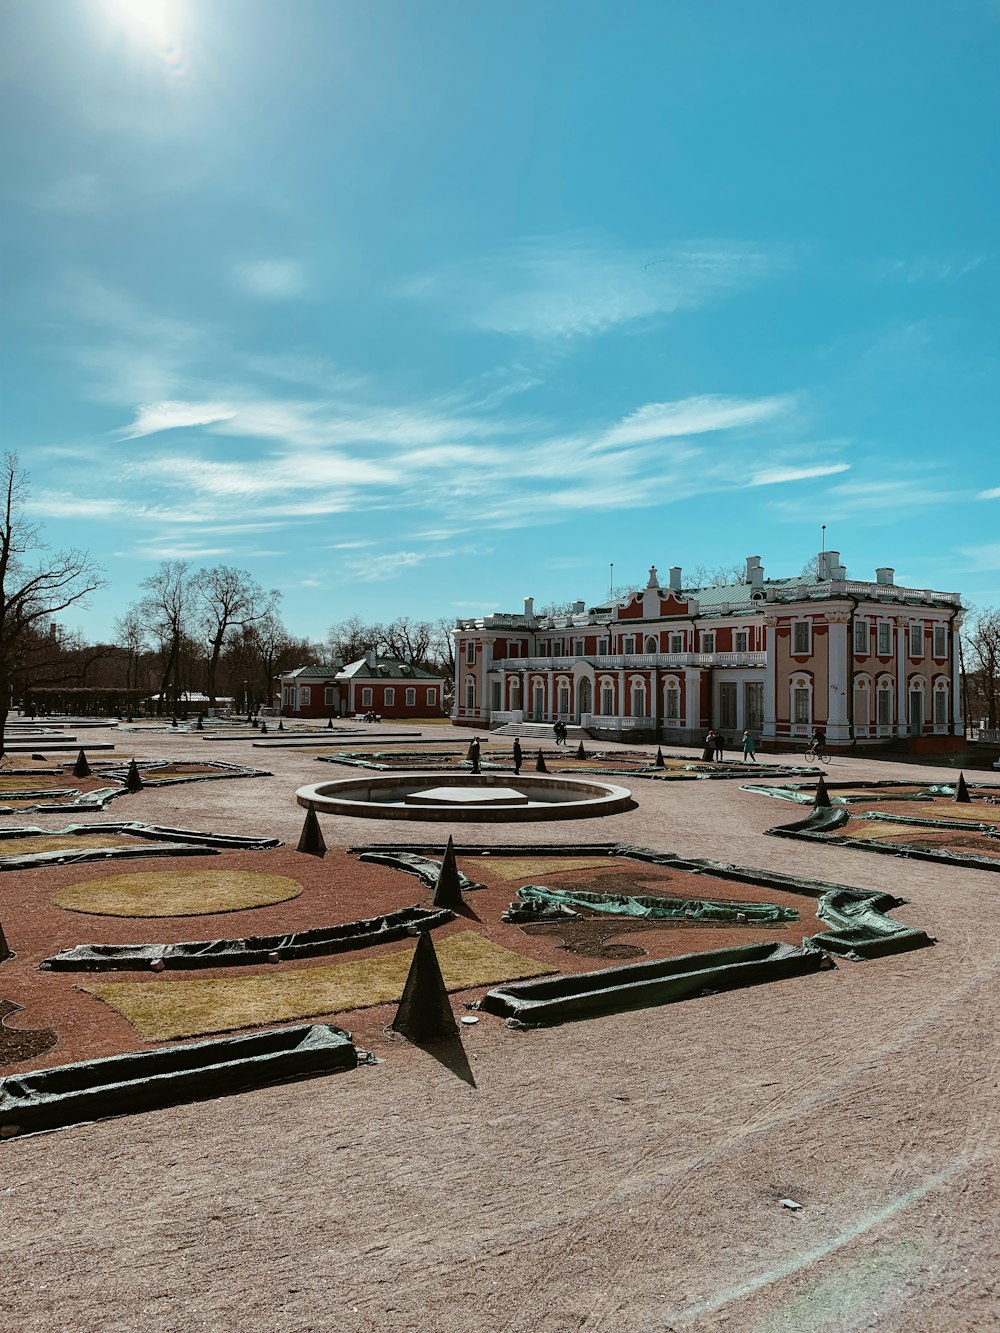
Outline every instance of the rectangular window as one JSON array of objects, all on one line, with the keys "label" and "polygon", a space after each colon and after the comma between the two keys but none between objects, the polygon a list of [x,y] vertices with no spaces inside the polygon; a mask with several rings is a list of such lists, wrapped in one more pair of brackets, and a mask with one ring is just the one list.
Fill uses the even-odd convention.
[{"label": "rectangular window", "polygon": [[475,665],[476,649],[476,641],[471,639],[466,641],[465,650],[465,659],[467,665]]},{"label": "rectangular window", "polygon": [[309,706],[311,702],[311,687],[305,686],[299,686],[299,708]]},{"label": "rectangular window", "polygon": [[714,631],[702,633],[701,646],[702,653],[715,653],[716,636]]},{"label": "rectangular window", "polygon": [[634,636],[625,636],[623,643],[623,654],[634,654],[636,650],[635,645],[635,640]]},{"label": "rectangular window", "polygon": [[810,692],[808,688],[794,688],[793,693],[793,723],[798,724],[808,724],[810,720]]},{"label": "rectangular window", "polygon": [[521,653],[521,646],[520,642],[510,642],[507,647],[507,655],[512,658],[520,657]]},{"label": "rectangular window", "polygon": [[736,630],[734,637],[734,651],[740,653],[744,653],[748,652],[749,633],[745,630]]},{"label": "rectangular window", "polygon": [[373,690],[369,687],[364,687],[361,692],[361,703],[363,708],[371,708],[373,701]]},{"label": "rectangular window", "polygon": [[941,660],[947,656],[947,626],[941,622],[933,626],[933,656]]},{"label": "rectangular window", "polygon": [[811,652],[811,621],[795,621],[793,625],[793,639],[792,654],[799,656],[808,656]]},{"label": "rectangular window", "polygon": [[437,692],[436,687],[428,687],[426,695],[426,701],[428,706],[436,706],[437,702]]},{"label": "rectangular window", "polygon": [[414,707],[416,704],[416,688],[410,687],[405,690],[405,703],[406,707]]},{"label": "rectangular window", "polygon": [[681,633],[671,633],[669,637],[669,652],[677,654],[681,654],[685,651],[684,644],[684,635]]},{"label": "rectangular window", "polygon": [[609,642],[607,637],[600,637],[597,641],[597,653],[601,655],[607,655],[609,651]]},{"label": "rectangular window", "polygon": [[868,621],[861,619],[855,619],[854,624],[853,640],[854,652],[858,655],[867,655],[869,651],[869,632]]},{"label": "rectangular window", "polygon": [[335,686],[326,686],[324,693],[324,702],[326,707],[334,707],[336,704],[336,695],[337,691]]},{"label": "rectangular window", "polygon": [[879,621],[877,629],[877,652],[879,656],[891,656],[892,650],[892,624],[888,621]]},{"label": "rectangular window", "polygon": [[916,659],[922,658],[924,654],[924,634],[923,623],[919,621],[911,621],[909,628],[909,657]]},{"label": "rectangular window", "polygon": [[668,686],[666,693],[666,719],[672,721],[679,719],[679,702],[680,696],[679,689],[675,686]]},{"label": "rectangular window", "polygon": [[934,715],[934,724],[937,726],[946,726],[948,721],[947,712],[947,691],[939,689],[934,692],[934,701],[933,705]]},{"label": "rectangular window", "polygon": [[395,692],[393,687],[386,687],[384,690],[383,706],[388,707],[394,706],[394,694]]},{"label": "rectangular window", "polygon": [[877,693],[877,721],[879,726],[889,726],[892,720],[891,713],[891,691],[887,689],[880,689]]},{"label": "rectangular window", "polygon": [[585,651],[584,640],[582,638],[574,640],[574,655],[578,657],[582,657]]}]

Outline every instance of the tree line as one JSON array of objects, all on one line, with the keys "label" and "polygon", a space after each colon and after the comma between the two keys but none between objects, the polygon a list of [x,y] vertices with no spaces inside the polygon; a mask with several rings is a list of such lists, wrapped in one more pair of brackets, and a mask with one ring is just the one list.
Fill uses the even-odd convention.
[{"label": "tree line", "polygon": [[76,549],[53,553],[46,545],[41,529],[27,518],[28,479],[15,454],[6,454],[0,467],[0,736],[13,701],[38,711],[130,714],[151,703],[155,711],[172,713],[192,694],[205,694],[210,708],[223,699],[234,700],[238,710],[272,702],[275,676],[297,667],[355,661],[370,649],[452,676],[453,662],[449,621],[423,622],[404,616],[385,624],[369,624],[356,616],[332,625],[323,641],[296,636],[280,617],[281,592],[263,587],[248,571],[227,565],[196,569],[187,560],[165,559],[139,586],[140,595],[116,620],[109,640],[96,642],[62,629],[57,618],[73,606],[84,607],[90,595],[105,585],[104,573],[86,552]]}]

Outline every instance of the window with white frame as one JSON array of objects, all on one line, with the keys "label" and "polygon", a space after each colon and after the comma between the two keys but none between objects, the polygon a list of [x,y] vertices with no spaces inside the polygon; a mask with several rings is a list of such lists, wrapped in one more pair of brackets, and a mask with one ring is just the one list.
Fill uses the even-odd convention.
[{"label": "window with white frame", "polygon": [[935,623],[933,627],[933,656],[938,659],[944,659],[947,655],[947,626],[943,623]]},{"label": "window with white frame", "polygon": [[867,621],[857,617],[854,621],[853,642],[854,653],[860,655],[867,655],[869,651],[869,629]]},{"label": "window with white frame", "polygon": [[746,653],[749,649],[749,632],[746,630],[736,630],[734,634],[734,651],[741,653]]},{"label": "window with white frame", "polygon": [[811,654],[811,622],[807,620],[793,621],[792,630],[792,655],[807,656]]},{"label": "window with white frame", "polygon": [[416,689],[413,687],[408,687],[405,691],[405,707],[416,707]]},{"label": "window with white frame", "polygon": [[635,643],[635,637],[631,635],[624,637],[622,650],[624,654],[634,654],[636,650]]},{"label": "window with white frame", "polygon": [[706,653],[714,653],[716,649],[716,635],[714,631],[703,631],[701,637],[701,652]]},{"label": "window with white frame", "polygon": [[679,720],[680,714],[680,691],[677,681],[668,681],[666,686],[665,705],[665,718],[669,721]]},{"label": "window with white frame", "polygon": [[571,695],[569,683],[565,681],[559,681],[557,691],[557,710],[559,714],[566,715],[570,713],[571,709]]},{"label": "window with white frame", "polygon": [[677,654],[682,654],[685,650],[684,642],[685,638],[683,633],[671,633],[669,636],[669,652]]},{"label": "window with white frame", "polygon": [[933,698],[933,721],[935,726],[946,726],[948,722],[948,692],[947,685],[942,682],[938,684],[934,691]]},{"label": "window with white frame", "polygon": [[475,709],[475,682],[471,679],[466,680],[465,693],[466,709]]},{"label": "window with white frame", "polygon": [[513,658],[521,657],[521,643],[518,641],[514,641],[507,644],[507,656]]},{"label": "window with white frame", "polygon": [[298,693],[299,708],[310,706],[311,702],[311,687],[307,686],[299,686]]},{"label": "window with white frame", "polygon": [[383,706],[387,707],[394,706],[394,696],[395,692],[393,687],[387,687],[384,689]]},{"label": "window with white frame", "polygon": [[580,657],[584,655],[585,649],[584,638],[578,638],[574,640],[574,646],[573,650],[574,656]]},{"label": "window with white frame", "polygon": [[326,707],[332,707],[336,705],[336,695],[337,691],[335,686],[326,686],[324,693],[324,702]]},{"label": "window with white frame", "polygon": [[884,620],[878,622],[877,631],[877,654],[880,656],[891,656],[892,652],[892,627],[891,622]]},{"label": "window with white frame", "polygon": [[428,706],[436,706],[437,702],[437,691],[436,687],[428,687],[426,694],[426,702]]},{"label": "window with white frame", "polygon": [[361,692],[361,703],[362,707],[369,708],[372,706],[373,700],[373,691],[371,687],[364,687]]},{"label": "window with white frame", "polygon": [[807,685],[795,685],[792,691],[792,720],[795,725],[805,725],[811,721],[811,691]]},{"label": "window with white frame", "polygon": [[924,630],[922,621],[911,621],[909,625],[909,656],[914,659],[922,658],[924,653]]},{"label": "window with white frame", "polygon": [[607,655],[609,650],[609,641],[607,637],[599,637],[597,640],[597,653],[603,655]]},{"label": "window with white frame", "polygon": [[602,716],[612,716],[614,713],[614,690],[611,682],[602,682],[600,694],[601,704],[600,710]]},{"label": "window with white frame", "polygon": [[892,722],[892,691],[889,682],[881,682],[877,692],[877,722],[879,726],[889,726]]},{"label": "window with white frame", "polygon": [[476,644],[474,639],[468,639],[465,645],[465,660],[467,665],[474,665],[476,657]]},{"label": "window with white frame", "polygon": [[631,684],[630,698],[631,716],[637,718],[643,718],[647,716],[646,707],[646,690],[645,681],[637,680]]}]

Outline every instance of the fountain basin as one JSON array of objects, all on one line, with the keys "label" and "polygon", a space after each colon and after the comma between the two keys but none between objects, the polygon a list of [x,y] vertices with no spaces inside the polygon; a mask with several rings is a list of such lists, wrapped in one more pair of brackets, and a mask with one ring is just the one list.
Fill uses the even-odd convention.
[{"label": "fountain basin", "polygon": [[632,807],[631,791],[617,785],[560,776],[492,774],[390,774],[322,783],[300,788],[295,795],[299,805],[316,811],[362,818],[457,822],[505,822],[587,818],[620,812]]}]

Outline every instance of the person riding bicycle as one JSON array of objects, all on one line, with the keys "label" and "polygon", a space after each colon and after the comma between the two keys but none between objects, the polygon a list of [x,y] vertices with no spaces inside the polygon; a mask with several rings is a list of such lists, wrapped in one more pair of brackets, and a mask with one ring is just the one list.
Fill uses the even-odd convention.
[{"label": "person riding bicycle", "polygon": [[809,749],[817,753],[821,753],[825,751],[826,747],[826,734],[824,728],[816,727],[811,735]]}]

